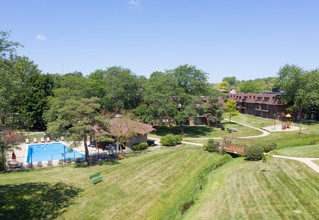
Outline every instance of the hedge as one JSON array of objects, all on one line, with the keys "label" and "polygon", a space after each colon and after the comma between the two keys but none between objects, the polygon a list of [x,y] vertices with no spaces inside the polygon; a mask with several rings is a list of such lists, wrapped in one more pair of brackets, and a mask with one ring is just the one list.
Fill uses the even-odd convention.
[{"label": "hedge", "polygon": [[160,143],[165,146],[174,146],[180,144],[181,144],[182,140],[182,136],[180,135],[175,135],[169,134],[161,138]]}]

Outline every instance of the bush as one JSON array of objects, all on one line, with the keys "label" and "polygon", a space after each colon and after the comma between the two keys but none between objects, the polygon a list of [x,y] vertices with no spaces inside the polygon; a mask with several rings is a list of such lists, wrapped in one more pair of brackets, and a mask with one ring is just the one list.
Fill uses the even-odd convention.
[{"label": "bush", "polygon": [[277,144],[273,142],[267,145],[264,145],[262,146],[264,150],[264,152],[268,153],[269,152],[276,149],[277,145]]},{"label": "bush", "polygon": [[251,147],[246,147],[245,149],[246,159],[251,161],[255,161],[260,160],[262,159],[264,151],[263,147],[259,146],[249,146]]},{"label": "bush", "polygon": [[203,148],[205,151],[212,152],[219,152],[219,148],[220,144],[219,142],[215,142],[213,139],[209,139],[207,143],[207,144],[204,145]]},{"label": "bush", "polygon": [[145,142],[144,143],[134,144],[131,149],[134,151],[144,150],[148,148],[149,144]]},{"label": "bush", "polygon": [[171,134],[167,135],[161,138],[160,143],[165,146],[174,146],[178,144],[181,144],[182,140],[182,136],[180,135],[174,135]]},{"label": "bush", "polygon": [[279,155],[279,154],[278,150],[273,150],[268,153],[271,155]]},{"label": "bush", "polygon": [[147,140],[148,145],[149,147],[153,147],[155,145],[155,141],[153,140]]}]

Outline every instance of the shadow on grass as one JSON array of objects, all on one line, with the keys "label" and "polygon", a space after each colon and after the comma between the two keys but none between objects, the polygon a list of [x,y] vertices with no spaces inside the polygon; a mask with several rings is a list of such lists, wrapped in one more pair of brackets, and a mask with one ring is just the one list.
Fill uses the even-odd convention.
[{"label": "shadow on grass", "polygon": [[72,200],[77,197],[79,193],[82,189],[67,185],[61,182],[55,184],[43,183],[35,183],[30,183],[16,184],[4,185],[0,185],[0,193],[1,197],[0,202],[0,219],[52,219],[56,218],[65,212],[67,207],[72,204]]},{"label": "shadow on grass", "polygon": [[308,125],[315,125],[319,124],[319,121],[309,120],[305,120],[300,122],[303,124]]},{"label": "shadow on grass", "polygon": [[[184,129],[184,137],[197,137],[206,136],[210,134],[212,132],[218,128],[211,126],[185,126]],[[164,136],[168,134],[180,135],[181,133],[181,127],[179,126],[169,126],[171,127],[163,126],[159,126],[154,128],[157,130],[151,133],[160,136]]]}]

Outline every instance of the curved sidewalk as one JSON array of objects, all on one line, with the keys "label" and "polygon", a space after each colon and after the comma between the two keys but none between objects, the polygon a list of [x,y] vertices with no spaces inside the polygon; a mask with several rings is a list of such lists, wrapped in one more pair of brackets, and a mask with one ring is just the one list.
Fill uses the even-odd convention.
[{"label": "curved sidewalk", "polygon": [[319,173],[319,166],[313,162],[311,161],[315,160],[319,160],[319,158],[310,158],[294,157],[284,156],[276,155],[272,155],[273,157],[286,159],[290,159],[299,161],[304,163],[310,167],[311,168],[318,173]]}]

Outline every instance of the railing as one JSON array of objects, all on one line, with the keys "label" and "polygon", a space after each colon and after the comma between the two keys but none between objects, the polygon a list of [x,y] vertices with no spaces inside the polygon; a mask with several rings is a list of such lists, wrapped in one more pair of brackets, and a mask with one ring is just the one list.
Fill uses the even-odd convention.
[{"label": "railing", "polygon": [[[12,154],[7,152],[6,157],[6,170],[15,170],[30,169],[51,166],[61,165],[73,163],[80,163],[85,162],[86,158],[85,157],[85,151],[82,151],[74,149],[72,153],[66,154],[61,153],[57,154],[48,154],[44,157],[47,158],[43,160],[43,156],[35,155],[30,153],[27,157],[23,156],[16,156],[15,159],[12,159]],[[100,149],[96,149],[89,147],[89,153],[91,161],[97,161],[105,159],[114,159],[114,155],[120,152],[114,147],[112,148],[110,147],[104,150]],[[27,154],[28,149],[24,150],[24,155],[28,155]]]}]

